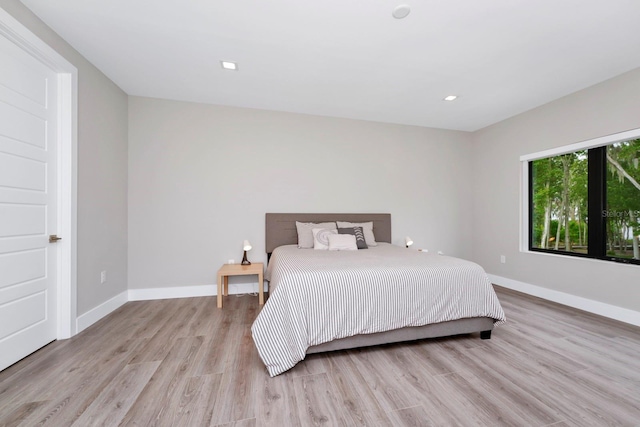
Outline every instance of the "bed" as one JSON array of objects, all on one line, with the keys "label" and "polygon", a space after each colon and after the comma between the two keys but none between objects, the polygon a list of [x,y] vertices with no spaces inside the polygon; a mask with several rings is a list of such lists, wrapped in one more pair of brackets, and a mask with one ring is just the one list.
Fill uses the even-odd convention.
[{"label": "bed", "polygon": [[[391,244],[391,214],[267,214],[266,218],[266,248],[269,261],[265,277],[269,282],[269,298],[252,326],[252,335],[260,356],[272,377],[286,371],[312,353],[479,332],[482,339],[489,339],[494,326],[505,321],[505,316],[486,273],[478,264],[456,258],[415,251]],[[372,222],[377,245],[355,251],[320,251],[312,249],[299,249],[296,222],[317,223],[343,221],[355,223]]]}]

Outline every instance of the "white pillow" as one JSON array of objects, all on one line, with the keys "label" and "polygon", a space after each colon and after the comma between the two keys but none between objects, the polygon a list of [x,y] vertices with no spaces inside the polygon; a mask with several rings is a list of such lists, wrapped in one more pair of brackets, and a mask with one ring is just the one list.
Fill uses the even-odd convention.
[{"label": "white pillow", "polygon": [[329,235],[333,234],[337,235],[338,233],[337,229],[313,228],[312,231],[314,242],[313,248],[317,250],[329,250]]},{"label": "white pillow", "polygon": [[358,249],[355,235],[343,234],[328,234],[329,248],[330,251],[357,250]]},{"label": "white pillow", "polygon": [[355,223],[349,222],[337,221],[338,228],[362,227],[365,239],[367,246],[377,246],[377,245],[373,231],[373,222]]},{"label": "white pillow", "polygon": [[296,221],[296,225],[298,237],[298,248],[303,248],[308,249],[314,247],[314,237],[312,233],[312,228],[337,229],[335,222],[313,223],[308,223],[300,222]]}]

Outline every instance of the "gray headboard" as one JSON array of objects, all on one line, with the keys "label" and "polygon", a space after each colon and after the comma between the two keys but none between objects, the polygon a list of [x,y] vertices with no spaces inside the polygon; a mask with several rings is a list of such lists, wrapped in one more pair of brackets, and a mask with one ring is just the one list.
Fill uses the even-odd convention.
[{"label": "gray headboard", "polygon": [[266,253],[271,254],[273,250],[279,246],[297,243],[297,231],[295,221],[306,222],[321,222],[336,221],[359,222],[366,222],[373,221],[373,231],[377,241],[391,243],[391,214],[357,214],[353,213],[345,214],[315,213],[266,213]]}]

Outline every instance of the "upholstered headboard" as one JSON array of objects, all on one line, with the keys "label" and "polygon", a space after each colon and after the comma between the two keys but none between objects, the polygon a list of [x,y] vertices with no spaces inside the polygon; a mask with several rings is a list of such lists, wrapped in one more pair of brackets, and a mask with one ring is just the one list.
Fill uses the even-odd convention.
[{"label": "upholstered headboard", "polygon": [[391,214],[357,214],[353,213],[345,214],[315,213],[266,213],[266,253],[271,254],[275,248],[282,245],[297,244],[298,239],[295,221],[306,222],[323,222],[336,221],[359,222],[366,222],[373,221],[373,230],[376,241],[391,243]]}]

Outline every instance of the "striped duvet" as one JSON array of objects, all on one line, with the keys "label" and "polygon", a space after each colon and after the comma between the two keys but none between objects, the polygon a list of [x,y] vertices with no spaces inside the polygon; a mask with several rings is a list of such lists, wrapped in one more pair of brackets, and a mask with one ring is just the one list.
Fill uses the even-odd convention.
[{"label": "striped duvet", "polygon": [[320,251],[309,249],[298,249],[296,245],[281,246],[273,252],[265,277],[269,282],[269,298],[252,327],[252,335],[261,358],[272,377],[291,368],[304,359],[307,347],[359,334],[366,334],[471,317],[492,317],[497,324],[505,321],[505,316],[485,271],[478,264],[455,258],[414,251],[380,242],[377,247],[355,251]]}]

